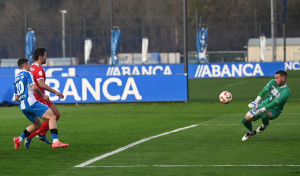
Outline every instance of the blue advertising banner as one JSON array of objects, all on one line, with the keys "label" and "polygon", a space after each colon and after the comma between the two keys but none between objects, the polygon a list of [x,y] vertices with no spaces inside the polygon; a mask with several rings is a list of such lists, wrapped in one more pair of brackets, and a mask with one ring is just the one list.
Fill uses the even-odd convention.
[{"label": "blue advertising banner", "polygon": [[[99,65],[89,66],[85,65],[77,66],[44,67],[47,79],[46,82],[49,86],[61,92],[65,95],[65,99],[59,99],[53,94],[46,93],[54,103],[95,103],[118,102],[143,102],[176,101],[187,101],[187,77],[184,73],[184,64],[153,64],[151,65],[123,65],[117,66]],[[189,64],[189,79],[216,78],[229,78],[252,77],[273,77],[276,71],[288,69],[300,69],[300,62],[268,62],[246,63],[225,63],[203,64]],[[15,75],[20,71],[17,67],[0,67],[0,79],[1,83],[0,96],[0,103],[6,101],[16,103],[13,98],[14,90],[13,84]]]},{"label": "blue advertising banner", "polygon": [[[48,67],[44,67],[47,79],[46,82],[49,86],[63,93],[66,99],[58,99],[58,97],[51,93],[47,92],[46,93],[54,103],[90,103],[123,102],[138,102],[181,101],[187,101],[187,76],[183,74],[183,65],[175,65],[174,67],[170,65],[154,65],[140,66],[121,66],[117,67],[103,66],[80,66]],[[0,102],[5,101],[17,103],[14,99],[13,85],[14,77],[19,71],[19,69],[15,67],[13,68],[0,68],[0,78],[2,83],[0,93]],[[171,71],[173,69],[176,74]]]},{"label": "blue advertising banner", "polygon": [[203,28],[198,28],[198,31],[196,40],[197,56],[197,61],[200,62],[204,62],[206,61],[206,57],[207,41],[207,29]]},{"label": "blue advertising banner", "polygon": [[112,29],[111,32],[111,53],[112,65],[116,65],[118,64],[118,60],[117,55],[120,42],[121,38],[121,30],[119,29]]},{"label": "blue advertising banner", "polygon": [[285,65],[285,70],[300,70],[300,61],[294,61],[290,62],[286,62]]},{"label": "blue advertising banner", "polygon": [[279,70],[283,70],[285,69],[284,64],[284,62],[255,62],[247,63],[242,62],[238,63],[226,63],[204,64],[197,64],[189,65],[189,78],[231,78],[252,77],[263,77],[274,76],[275,72]]}]

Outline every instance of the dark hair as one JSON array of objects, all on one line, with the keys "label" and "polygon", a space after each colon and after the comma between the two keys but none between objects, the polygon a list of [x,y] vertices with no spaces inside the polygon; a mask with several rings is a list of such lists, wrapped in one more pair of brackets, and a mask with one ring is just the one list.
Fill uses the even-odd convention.
[{"label": "dark hair", "polygon": [[282,70],[277,71],[275,74],[280,74],[282,76],[287,77],[287,72]]},{"label": "dark hair", "polygon": [[37,48],[34,52],[34,60],[37,61],[39,57],[40,56],[44,56],[44,55],[46,51],[46,49],[44,48]]},{"label": "dark hair", "polygon": [[22,68],[25,63],[29,62],[28,59],[24,58],[20,58],[17,63],[19,68]]}]

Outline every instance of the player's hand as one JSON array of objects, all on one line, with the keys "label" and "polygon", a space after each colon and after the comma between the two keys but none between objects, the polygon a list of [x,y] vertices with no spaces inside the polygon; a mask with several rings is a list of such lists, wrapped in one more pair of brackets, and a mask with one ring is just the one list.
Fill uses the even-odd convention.
[{"label": "player's hand", "polygon": [[257,109],[253,109],[249,111],[250,115],[251,118],[258,114],[266,111],[266,109],[264,106],[263,108]]},{"label": "player's hand", "polygon": [[64,95],[60,92],[55,92],[55,95],[62,99],[64,99]]},{"label": "player's hand", "polygon": [[248,104],[248,107],[252,109],[255,108],[257,108],[261,100],[261,97],[260,96],[256,96],[258,97],[252,102]]},{"label": "player's hand", "polygon": [[50,101],[49,98],[49,96],[48,95],[44,95],[43,98],[44,100],[49,101]]},{"label": "player's hand", "polygon": [[257,108],[259,103],[260,102],[257,102],[256,100],[248,104],[248,107],[252,109],[255,108]]}]

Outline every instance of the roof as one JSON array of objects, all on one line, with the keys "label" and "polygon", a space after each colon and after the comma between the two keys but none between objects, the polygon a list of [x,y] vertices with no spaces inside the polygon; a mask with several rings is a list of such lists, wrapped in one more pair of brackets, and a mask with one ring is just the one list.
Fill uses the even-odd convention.
[{"label": "roof", "polygon": [[[295,37],[293,38],[286,38],[286,45],[300,45],[300,37]],[[260,42],[259,38],[250,38],[248,41],[248,46],[260,46]],[[276,45],[283,45],[283,38],[276,38]],[[271,46],[272,44],[272,40],[271,38],[267,38],[266,40],[266,44],[267,46]]]}]

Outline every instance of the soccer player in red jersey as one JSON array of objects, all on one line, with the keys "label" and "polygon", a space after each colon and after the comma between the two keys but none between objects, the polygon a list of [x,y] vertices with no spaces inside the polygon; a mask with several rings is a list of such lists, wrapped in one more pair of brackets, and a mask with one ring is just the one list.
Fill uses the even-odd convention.
[{"label": "soccer player in red jersey", "polygon": [[50,123],[49,124],[50,131],[53,141],[52,148],[64,148],[70,145],[63,143],[58,140],[58,132],[57,128],[56,117],[50,108],[36,100],[33,92],[37,93],[41,97],[45,100],[49,100],[49,96],[43,94],[34,82],[33,76],[30,72],[30,67],[28,59],[24,58],[18,59],[18,64],[20,71],[16,77],[14,84],[15,86],[15,98],[20,104],[20,108],[22,112],[32,124],[27,127],[21,134],[19,137],[13,138],[15,149],[18,150],[23,139],[24,139],[31,135],[29,134],[40,127],[42,123],[39,118],[41,118]]},{"label": "soccer player in red jersey", "polygon": [[[45,48],[37,48],[34,53],[34,62],[31,66],[30,70],[34,77],[34,81],[35,83],[43,94],[45,94],[45,90],[46,90],[53,93],[60,98],[64,98],[64,95],[58,91],[57,91],[53,89],[45,83],[46,79],[45,71],[44,70],[42,66],[42,65],[46,63],[47,57]],[[26,138],[24,143],[26,148],[29,148],[32,138],[35,136],[40,140],[48,144],[52,144],[51,143],[46,137],[46,133],[48,132],[49,128],[49,123],[47,122],[43,122],[40,128],[33,132],[30,136]],[[57,108],[50,100],[46,100],[41,97],[37,94],[35,92],[35,96],[38,101],[46,105],[52,110],[55,115],[57,121],[60,117],[60,112]]]}]

